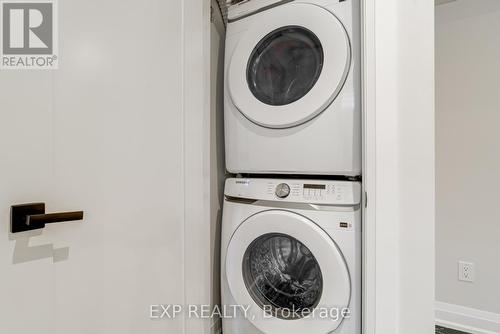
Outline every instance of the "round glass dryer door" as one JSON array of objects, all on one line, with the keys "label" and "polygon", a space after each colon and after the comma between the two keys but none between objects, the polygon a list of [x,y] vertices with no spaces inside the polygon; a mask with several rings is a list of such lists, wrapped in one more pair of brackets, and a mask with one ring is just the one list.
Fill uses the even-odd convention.
[{"label": "round glass dryer door", "polygon": [[286,128],[302,124],[313,118],[323,111],[338,95],[347,77],[351,62],[351,52],[349,38],[342,24],[332,13],[315,5],[290,3],[283,5],[256,15],[255,23],[249,27],[241,37],[231,58],[227,74],[229,94],[235,106],[246,118],[259,125],[271,128]]},{"label": "round glass dryer door", "polygon": [[252,93],[256,98],[267,105],[276,106],[288,105],[305,96],[312,88],[320,76],[324,60],[323,48],[320,41],[315,34],[305,28],[297,26],[289,26],[280,28],[272,32],[261,40],[254,49],[249,59],[247,73],[247,82]]},{"label": "round glass dryer door", "polygon": [[351,287],[348,269],[340,250],[328,234],[312,221],[298,214],[282,210],[267,210],[251,216],[240,225],[231,238],[226,255],[226,274],[230,290],[237,304],[250,306],[246,318],[265,334],[317,332],[326,333],[333,331],[340,325],[342,318],[322,319],[318,321],[311,321],[311,317],[316,316],[315,310],[329,310],[333,308],[340,310],[349,306]]}]

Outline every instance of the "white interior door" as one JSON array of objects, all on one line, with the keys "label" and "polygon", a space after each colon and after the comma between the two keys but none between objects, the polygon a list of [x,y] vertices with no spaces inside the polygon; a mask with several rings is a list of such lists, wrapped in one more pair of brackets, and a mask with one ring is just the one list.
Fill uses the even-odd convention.
[{"label": "white interior door", "polygon": [[[182,1],[79,0],[75,1],[59,1],[59,69],[52,71],[0,71],[0,287],[0,332],[14,334],[93,334],[182,333],[182,320],[149,320],[150,304],[182,303],[184,296],[183,227],[184,201],[182,64],[183,54],[182,25]],[[10,234],[10,205],[44,201],[48,212],[84,210],[83,221],[51,224],[40,230]]]}]

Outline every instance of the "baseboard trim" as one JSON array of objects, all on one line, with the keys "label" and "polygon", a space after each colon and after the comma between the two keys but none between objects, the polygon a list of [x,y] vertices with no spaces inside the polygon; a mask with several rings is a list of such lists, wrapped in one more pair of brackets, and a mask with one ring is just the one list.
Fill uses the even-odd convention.
[{"label": "baseboard trim", "polygon": [[435,306],[436,308],[436,324],[445,327],[474,334],[500,334],[500,314],[479,310],[458,305],[441,302],[436,302]]}]

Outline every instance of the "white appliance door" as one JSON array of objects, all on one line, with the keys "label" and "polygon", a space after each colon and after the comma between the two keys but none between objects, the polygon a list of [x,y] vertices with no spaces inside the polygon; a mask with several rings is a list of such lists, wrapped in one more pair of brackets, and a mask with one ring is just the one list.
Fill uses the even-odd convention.
[{"label": "white appliance door", "polygon": [[351,62],[351,49],[348,35],[342,23],[330,12],[316,5],[291,3],[277,7],[254,16],[250,24],[240,38],[231,57],[228,69],[227,77],[230,96],[237,109],[249,120],[264,127],[273,128],[287,128],[302,124],[318,115],[334,100],[341,90],[348,74]]},{"label": "white appliance door", "polygon": [[[246,319],[252,323],[265,334],[291,333],[329,333],[339,326],[343,318],[334,316],[349,306],[351,291],[351,284],[348,269],[342,254],[331,237],[316,224],[304,216],[286,210],[269,210],[255,214],[243,222],[234,233],[229,244],[226,257],[226,274],[231,293],[239,305],[250,306]],[[326,310],[329,314],[324,316]]]}]

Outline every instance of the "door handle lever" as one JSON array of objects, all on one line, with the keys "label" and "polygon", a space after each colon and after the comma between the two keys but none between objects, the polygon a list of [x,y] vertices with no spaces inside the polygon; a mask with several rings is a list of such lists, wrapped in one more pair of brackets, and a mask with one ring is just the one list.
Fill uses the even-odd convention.
[{"label": "door handle lever", "polygon": [[11,232],[15,233],[44,228],[46,224],[53,223],[70,221],[83,220],[83,211],[53,213],[45,214],[45,203],[29,203],[27,204],[15,205],[11,206]]}]

